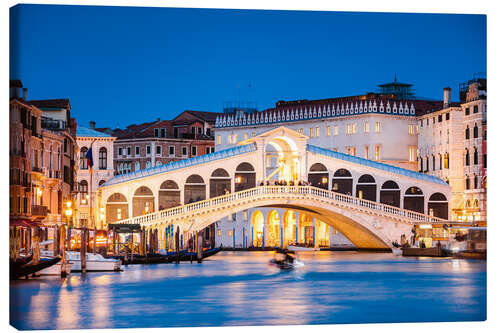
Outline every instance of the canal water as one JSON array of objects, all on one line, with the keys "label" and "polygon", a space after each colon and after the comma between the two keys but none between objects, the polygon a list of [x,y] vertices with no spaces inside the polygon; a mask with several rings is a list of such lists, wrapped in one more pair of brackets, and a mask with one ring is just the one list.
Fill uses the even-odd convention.
[{"label": "canal water", "polygon": [[122,273],[101,273],[73,274],[65,279],[53,277],[11,282],[10,297],[10,324],[19,329],[127,328],[195,326],[366,323],[447,321],[477,321],[486,319],[486,262],[460,259],[394,257],[391,253],[327,252],[301,254],[300,259],[306,264],[295,271],[281,272],[267,263],[273,255],[269,252],[221,252],[200,264],[192,263],[127,266]]}]

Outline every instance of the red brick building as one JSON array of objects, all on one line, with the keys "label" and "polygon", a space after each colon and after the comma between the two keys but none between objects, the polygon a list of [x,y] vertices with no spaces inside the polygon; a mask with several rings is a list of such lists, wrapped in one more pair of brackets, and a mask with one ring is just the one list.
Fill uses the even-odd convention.
[{"label": "red brick building", "polygon": [[124,129],[95,128],[95,123],[91,123],[91,128],[107,133],[117,138],[114,144],[114,165],[116,174],[126,173],[144,169],[182,159],[214,152],[214,142],[213,129],[218,113],[188,110],[183,112],[172,120],[161,120],[159,117],[156,121],[139,124],[133,124]]}]

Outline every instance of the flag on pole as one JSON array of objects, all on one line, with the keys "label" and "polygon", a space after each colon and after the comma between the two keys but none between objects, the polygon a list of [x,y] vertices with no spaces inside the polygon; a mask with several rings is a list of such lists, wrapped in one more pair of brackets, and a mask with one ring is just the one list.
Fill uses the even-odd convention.
[{"label": "flag on pole", "polygon": [[92,148],[92,144],[86,154],[87,162],[88,166],[90,170],[90,173],[92,173],[93,161]]}]

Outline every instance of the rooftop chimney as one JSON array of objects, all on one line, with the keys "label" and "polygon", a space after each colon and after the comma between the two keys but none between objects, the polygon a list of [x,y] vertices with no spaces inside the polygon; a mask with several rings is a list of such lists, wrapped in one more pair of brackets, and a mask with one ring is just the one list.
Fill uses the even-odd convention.
[{"label": "rooftop chimney", "polygon": [[23,93],[22,99],[25,100],[27,100],[27,88],[24,88],[22,89]]},{"label": "rooftop chimney", "polygon": [[95,129],[96,122],[94,121],[90,121],[89,124],[91,129]]},{"label": "rooftop chimney", "polygon": [[450,87],[446,87],[444,88],[443,103],[443,108],[447,108],[450,105],[451,101],[451,89]]}]

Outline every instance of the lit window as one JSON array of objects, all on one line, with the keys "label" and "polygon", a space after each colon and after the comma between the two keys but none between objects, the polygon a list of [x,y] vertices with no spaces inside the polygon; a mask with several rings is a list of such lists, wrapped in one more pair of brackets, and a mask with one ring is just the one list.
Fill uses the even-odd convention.
[{"label": "lit window", "polygon": [[356,134],[356,124],[352,124],[352,133],[355,134]]},{"label": "lit window", "polygon": [[256,133],[254,132],[252,132],[252,137],[255,137],[256,135]]},{"label": "lit window", "polygon": [[221,229],[217,229],[217,236],[221,236]]},{"label": "lit window", "polygon": [[228,135],[228,144],[232,144],[232,135],[230,135],[232,134]]},{"label": "lit window", "polygon": [[334,136],[337,136],[338,134],[338,127],[336,124],[334,127]]},{"label": "lit window", "polygon": [[415,134],[418,135],[419,133],[419,126],[417,125],[415,125]]},{"label": "lit window", "polygon": [[376,146],[375,149],[375,160],[380,160],[380,146]]},{"label": "lit window", "polygon": [[157,156],[161,156],[162,152],[162,147],[160,146],[156,146],[156,154]]},{"label": "lit window", "polygon": [[368,159],[369,159],[369,146],[365,146],[365,158]]},{"label": "lit window", "polygon": [[248,134],[246,133],[244,133],[244,140],[248,139]]},{"label": "lit window", "polygon": [[146,155],[150,155],[151,153],[151,147],[152,146],[148,145],[146,147]]},{"label": "lit window", "polygon": [[197,154],[197,148],[196,146],[192,146],[192,150],[191,154],[192,156],[196,156]]},{"label": "lit window", "polygon": [[330,126],[326,126],[326,136],[330,136],[331,132],[330,134],[331,127]]},{"label": "lit window", "polygon": [[412,162],[416,160],[416,156],[415,151],[416,153],[415,147],[409,147],[409,161]]},{"label": "lit window", "polygon": [[175,156],[175,146],[169,146],[169,155],[171,156]]},{"label": "lit window", "polygon": [[299,133],[303,134],[303,128],[299,128]]},{"label": "lit window", "polygon": [[351,134],[352,133],[351,130],[351,124],[347,124],[347,129],[346,130],[347,134]]},{"label": "lit window", "polygon": [[138,156],[140,155],[140,147],[139,146],[135,146],[135,155]]},{"label": "lit window", "polygon": [[352,150],[352,155],[355,156],[356,156],[356,147],[353,147]]},{"label": "lit window", "polygon": [[233,143],[236,144],[237,142],[237,134],[233,134]]},{"label": "lit window", "polygon": [[228,236],[232,236],[232,230],[228,230]]},{"label": "lit window", "polygon": [[380,122],[376,122],[376,126],[375,131],[376,133],[380,133],[381,129],[381,125]]},{"label": "lit window", "polygon": [[364,131],[365,133],[369,133],[370,129],[369,126],[369,122],[365,122],[364,127]]},{"label": "lit window", "polygon": [[413,125],[410,124],[409,127],[409,134],[412,135],[413,133]]},{"label": "lit window", "polygon": [[316,127],[316,135],[314,136],[319,137],[319,127]]},{"label": "lit window", "polygon": [[217,144],[219,144],[220,146],[221,142],[221,135],[217,135]]},{"label": "lit window", "polygon": [[308,136],[313,137],[314,137],[314,128],[310,128],[310,135]]},{"label": "lit window", "polygon": [[346,147],[346,154],[350,155],[351,151],[352,150],[348,147],[347,149]]}]

